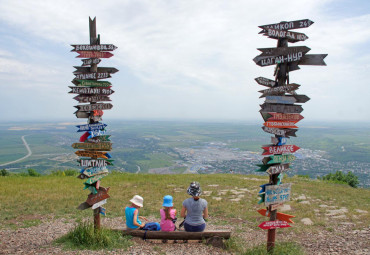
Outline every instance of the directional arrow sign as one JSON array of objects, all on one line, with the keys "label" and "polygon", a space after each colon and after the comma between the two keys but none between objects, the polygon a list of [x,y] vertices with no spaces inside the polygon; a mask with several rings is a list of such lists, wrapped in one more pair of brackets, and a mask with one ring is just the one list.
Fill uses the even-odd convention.
[{"label": "directional arrow sign", "polygon": [[86,200],[86,204],[87,203],[91,206],[97,203],[111,197],[108,194],[109,189],[110,189],[109,187],[107,188],[100,187],[96,194],[92,194],[88,195],[88,199]]},{"label": "directional arrow sign", "polygon": [[99,102],[108,101],[112,101],[111,100],[109,97],[109,96],[100,95],[88,96],[82,96],[80,95],[73,98],[73,99],[77,100],[80,103]]},{"label": "directional arrow sign", "polygon": [[79,55],[75,57],[78,58],[109,58],[113,56],[113,54],[109,52],[105,52],[89,51],[77,51],[77,52]]},{"label": "directional arrow sign", "polygon": [[112,73],[106,72],[95,72],[93,73],[83,73],[75,74],[75,79],[82,79],[91,80],[104,79],[111,78],[110,74]]},{"label": "directional arrow sign", "polygon": [[106,199],[104,200],[103,200],[93,205],[91,208],[94,209],[98,208],[103,205],[107,203],[107,199]]},{"label": "directional arrow sign", "polygon": [[305,54],[301,51],[300,51],[296,53],[291,53],[286,55],[270,56],[262,56],[260,55],[255,57],[253,60],[256,64],[263,67],[272,65],[285,63],[294,62],[300,61],[304,55]]},{"label": "directional arrow sign", "polygon": [[110,87],[113,85],[109,82],[107,81],[103,81],[85,80],[79,80],[75,79],[71,81],[77,86],[94,87]]},{"label": "directional arrow sign", "polygon": [[266,146],[261,148],[265,150],[264,151],[262,154],[263,155],[267,155],[284,154],[293,153],[301,148],[295,145],[283,145],[281,146]]},{"label": "directional arrow sign", "polygon": [[110,95],[114,93],[114,91],[108,88],[104,88],[96,87],[92,88],[88,87],[78,87],[68,86],[73,90],[68,93],[77,94],[87,94],[104,95]]},{"label": "directional arrow sign", "polygon": [[288,163],[286,164],[282,164],[274,165],[269,167],[266,172],[270,174],[270,175],[275,174],[281,173],[285,172],[289,170],[289,165]]},{"label": "directional arrow sign", "polygon": [[257,227],[261,227],[259,228],[267,230],[271,229],[282,228],[291,227],[287,222],[283,221],[266,221],[262,223]]},{"label": "directional arrow sign", "polygon": [[73,114],[75,114],[77,118],[89,118],[90,116],[88,112],[83,112],[77,111]]},{"label": "directional arrow sign", "polygon": [[100,180],[108,175],[107,173],[103,173],[103,174],[93,176],[89,178],[88,178],[86,182],[83,183],[87,184],[92,184]]},{"label": "directional arrow sign", "polygon": [[272,185],[266,186],[265,197],[265,206],[269,206],[271,204],[277,204],[286,202],[290,200],[291,187],[291,183],[286,183],[284,184],[276,185]]},{"label": "directional arrow sign", "polygon": [[262,116],[265,121],[295,121],[297,122],[303,119],[304,118],[302,115],[294,113],[285,113],[267,112],[260,112]]},{"label": "directional arrow sign", "polygon": [[274,128],[297,128],[299,127],[295,126],[296,122],[290,121],[268,121],[263,124],[263,125],[267,127]]},{"label": "directional arrow sign", "polygon": [[289,163],[293,162],[296,158],[294,155],[290,154],[285,154],[287,155],[276,155],[265,157],[264,157],[262,161],[264,164],[268,164],[285,163]]},{"label": "directional arrow sign", "polygon": [[283,56],[287,56],[290,54],[299,53],[300,51],[303,55],[304,54],[311,50],[311,49],[305,46],[297,46],[295,47],[287,47],[269,48],[259,48],[257,49],[263,53],[258,56],[279,56],[279,55]]},{"label": "directional arrow sign", "polygon": [[288,42],[290,42],[294,43],[298,41],[304,41],[309,38],[308,37],[308,36],[303,33],[291,32],[292,31],[281,30],[269,28],[270,29],[264,30],[264,35],[269,37],[270,38],[278,39],[281,38],[287,38],[288,40]]},{"label": "directional arrow sign", "polygon": [[296,103],[297,100],[292,96],[266,96],[265,104],[266,103],[270,103],[285,104],[292,104]]},{"label": "directional arrow sign", "polygon": [[[291,215],[278,212],[277,211],[276,219],[282,221],[286,221],[288,223],[295,223],[289,218],[293,218],[296,216]],[[258,210],[258,212],[259,213],[263,216],[270,217],[270,213],[265,209],[262,209]]]},{"label": "directional arrow sign", "polygon": [[277,84],[277,82],[273,80],[262,77],[257,77],[259,78],[255,78],[255,81],[260,85],[266,86],[267,87],[271,87],[269,88],[276,86]]},{"label": "directional arrow sign", "polygon": [[90,136],[89,134],[88,139],[93,138],[99,136],[101,136],[105,134],[105,130],[97,130],[93,131],[89,131]]},{"label": "directional arrow sign", "polygon": [[260,189],[259,194],[264,193],[265,193],[265,190],[266,186],[272,185],[269,183],[268,183],[258,186],[261,187],[261,191]]},{"label": "directional arrow sign", "polygon": [[286,85],[281,86],[270,88],[271,89],[262,90],[258,91],[263,94],[259,97],[261,98],[270,95],[283,95],[286,93],[291,93],[296,90],[301,86],[297,84],[288,84]]},{"label": "directional arrow sign", "polygon": [[112,160],[96,159],[79,159],[78,161],[82,167],[104,167],[108,165],[113,165]]},{"label": "directional arrow sign", "polygon": [[77,209],[82,210],[92,207],[87,203],[85,202],[83,203],[81,203],[77,208]]},{"label": "directional arrow sign", "polygon": [[91,177],[97,175],[108,173],[108,169],[105,167],[92,167],[94,168],[89,168],[85,170],[84,169],[82,173],[88,177]]},{"label": "directional arrow sign", "polygon": [[103,130],[107,125],[108,124],[100,123],[95,123],[93,124],[77,125],[75,126],[80,129],[76,132],[92,131],[95,130]]},{"label": "directional arrow sign", "polygon": [[72,52],[75,51],[79,52],[80,51],[113,51],[118,48],[115,45],[111,44],[103,44],[93,45],[84,44],[80,45],[70,45],[75,48],[71,50]]},{"label": "directional arrow sign", "polygon": [[305,95],[291,95],[293,96],[288,95],[288,97],[294,97],[296,99],[296,103],[305,103],[311,99],[307,96]]},{"label": "directional arrow sign", "polygon": [[97,58],[90,58],[88,59],[81,59],[82,63],[83,62],[82,66],[85,66],[95,64],[99,64],[101,61],[101,59]]},{"label": "directional arrow sign", "polygon": [[[97,69],[97,73],[109,73],[113,74],[119,71],[119,70],[113,67],[98,67]],[[82,74],[91,73],[93,72],[90,72],[90,67],[85,67],[75,66],[73,67],[77,69],[72,73],[75,74],[79,74],[84,73]]]},{"label": "directional arrow sign", "polygon": [[256,164],[256,166],[261,167],[255,171],[257,172],[266,172],[266,170],[270,167],[268,165],[262,164]]},{"label": "directional arrow sign", "polygon": [[108,153],[96,151],[76,151],[75,154],[81,157],[91,157],[107,159],[109,158],[105,155]]},{"label": "directional arrow sign", "polygon": [[100,143],[73,143],[72,146],[75,149],[95,150],[104,151],[111,151],[112,147],[112,144],[109,142],[104,142]]},{"label": "directional arrow sign", "polygon": [[298,61],[298,64],[301,65],[319,65],[326,66],[326,63],[324,62],[324,58],[329,54],[308,54],[306,55]]},{"label": "directional arrow sign", "polygon": [[285,22],[285,21],[283,22],[259,26],[258,27],[264,30],[261,32],[265,32],[265,30],[270,29],[268,28],[283,30],[289,30],[294,29],[305,28],[311,26],[314,22],[308,19],[303,19],[305,20],[300,20]]},{"label": "directional arrow sign", "polygon": [[101,142],[105,142],[110,141],[109,137],[111,136],[109,135],[100,135],[102,136],[95,137],[88,139],[87,138],[87,142],[96,143]]},{"label": "directional arrow sign", "polygon": [[102,110],[108,110],[112,108],[113,106],[112,104],[108,103],[95,103],[97,104],[92,104],[80,105],[74,106],[80,111],[85,111]]},{"label": "directional arrow sign", "polygon": [[300,113],[304,110],[303,109],[301,105],[291,105],[277,104],[273,104],[265,103],[259,106],[261,106],[261,112],[272,112],[291,113]]},{"label": "directional arrow sign", "polygon": [[291,136],[296,137],[296,133],[297,129],[284,129],[272,128],[264,126],[262,128],[265,132],[289,138]]}]

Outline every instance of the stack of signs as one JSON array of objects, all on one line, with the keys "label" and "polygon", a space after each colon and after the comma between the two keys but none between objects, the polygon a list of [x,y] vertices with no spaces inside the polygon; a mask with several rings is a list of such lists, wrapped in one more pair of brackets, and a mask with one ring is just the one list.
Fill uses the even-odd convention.
[{"label": "stack of signs", "polygon": [[77,118],[87,118],[87,124],[77,126],[77,132],[81,132],[79,142],[71,144],[73,148],[79,150],[74,153],[79,156],[78,162],[81,169],[79,178],[84,180],[84,188],[90,191],[86,202],[82,203],[78,208],[82,210],[87,208],[98,209],[101,214],[105,215],[105,209],[101,206],[107,202],[109,188],[105,188],[100,185],[101,180],[108,175],[108,171],[107,166],[113,165],[109,152],[112,148],[112,144],[109,139],[110,135],[106,134],[106,130],[107,124],[101,123],[102,119],[103,111],[111,109],[114,106],[108,102],[112,100],[108,96],[115,92],[111,89],[112,85],[109,81],[101,81],[112,77],[110,76],[118,71],[115,67],[97,67],[102,58],[108,58],[114,55],[109,52],[118,48],[111,44],[100,44],[100,36],[96,37],[96,20],[90,20],[90,44],[72,45],[72,51],[79,54],[76,58],[82,58],[82,66],[74,66],[76,70],[72,73],[76,76],[71,82],[76,86],[69,86],[72,90],[68,93],[77,94],[74,98],[79,104],[76,106],[77,110],[75,114]]},{"label": "stack of signs", "polygon": [[278,41],[276,48],[261,48],[257,50],[263,52],[252,60],[261,67],[275,65],[274,79],[259,77],[255,79],[258,84],[268,88],[258,91],[262,94],[259,98],[265,98],[265,102],[261,106],[260,112],[264,121],[262,129],[266,132],[274,135],[271,139],[271,143],[262,147],[263,151],[262,155],[267,155],[263,159],[257,171],[261,172],[265,172],[269,174],[269,182],[260,186],[262,190],[258,193],[260,198],[259,203],[265,205],[267,209],[258,213],[271,218],[270,220],[261,224],[260,227],[264,229],[273,229],[281,227],[289,227],[288,223],[294,223],[288,218],[295,216],[281,214],[276,211],[282,204],[290,200],[291,183],[286,183],[282,184],[283,173],[288,171],[291,162],[295,160],[293,153],[300,149],[297,145],[289,145],[288,141],[290,137],[295,137],[298,130],[297,123],[304,118],[300,113],[303,111],[302,104],[311,99],[305,95],[301,95],[296,93],[300,86],[289,81],[289,72],[300,69],[299,65],[326,65],[323,60],[328,54],[306,54],[310,51],[310,47],[302,46],[288,47],[288,42],[294,43],[308,39],[305,34],[289,31],[292,29],[305,28],[310,26],[313,22],[307,19],[300,20],[260,26],[262,34]]}]

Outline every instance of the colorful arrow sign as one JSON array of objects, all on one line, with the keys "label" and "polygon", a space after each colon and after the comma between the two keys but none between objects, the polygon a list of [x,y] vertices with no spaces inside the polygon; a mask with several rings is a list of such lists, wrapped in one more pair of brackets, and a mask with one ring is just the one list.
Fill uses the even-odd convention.
[{"label": "colorful arrow sign", "polygon": [[284,129],[272,128],[264,126],[262,128],[264,132],[265,132],[289,138],[291,136],[296,137],[296,133],[297,129]]},{"label": "colorful arrow sign", "polygon": [[286,183],[284,184],[276,185],[272,185],[266,186],[265,193],[265,206],[269,206],[271,204],[277,204],[286,202],[290,200],[291,187],[291,183]]},{"label": "colorful arrow sign", "polygon": [[281,173],[285,172],[289,170],[289,165],[287,162],[286,164],[282,164],[274,165],[269,167],[266,172],[270,174],[270,175],[275,174]]},{"label": "colorful arrow sign", "polygon": [[86,204],[87,203],[92,206],[93,205],[97,203],[111,197],[108,194],[110,188],[109,187],[107,188],[100,187],[96,194],[92,194],[88,195],[88,199],[86,200]]},{"label": "colorful arrow sign", "polygon": [[91,176],[99,175],[103,174],[108,173],[108,169],[104,166],[105,167],[94,167],[86,169],[82,169],[82,174],[83,174],[88,177],[93,177]]},{"label": "colorful arrow sign", "polygon": [[284,154],[293,153],[301,148],[295,145],[283,145],[281,146],[265,146],[261,148],[265,150],[264,151],[262,154],[263,155],[267,155]]},{"label": "colorful arrow sign", "polygon": [[111,78],[111,73],[105,72],[95,72],[93,73],[83,73],[75,74],[75,79],[91,80],[104,79]]},{"label": "colorful arrow sign", "polygon": [[113,108],[113,105],[109,103],[95,103],[97,104],[92,104],[80,105],[74,106],[80,111],[86,111],[103,110],[108,110]]},{"label": "colorful arrow sign", "polygon": [[265,103],[284,104],[292,104],[296,103],[297,100],[292,96],[266,96]]},{"label": "colorful arrow sign", "polygon": [[77,86],[94,87],[110,87],[113,85],[109,82],[107,81],[103,81],[85,80],[79,80],[75,79],[71,82]]},{"label": "colorful arrow sign", "polygon": [[107,173],[103,173],[103,174],[93,176],[87,179],[88,180],[84,183],[87,184],[92,184],[98,181],[99,180],[100,180],[108,175]]},{"label": "colorful arrow sign", "polygon": [[109,137],[111,136],[109,135],[102,135],[100,136],[87,139],[87,142],[97,143],[100,142],[108,142],[110,141]]},{"label": "colorful arrow sign", "polygon": [[[97,69],[97,73],[109,73],[113,74],[119,71],[119,70],[113,67],[98,67]],[[75,70],[76,69],[73,73],[74,74],[79,74],[84,73],[82,74],[93,73],[90,71],[90,67],[86,67],[74,66]]]},{"label": "colorful arrow sign", "polygon": [[290,154],[285,154],[287,155],[276,155],[265,157],[264,157],[262,161],[264,164],[268,164],[285,163],[289,163],[293,162],[296,158],[295,156]]},{"label": "colorful arrow sign", "polygon": [[75,154],[81,157],[88,157],[101,158],[106,159],[110,158],[105,154],[109,154],[108,153],[96,151],[76,151]]},{"label": "colorful arrow sign", "polygon": [[77,51],[77,52],[79,55],[75,57],[78,58],[109,58],[113,56],[113,54],[109,52],[105,52],[91,51]]},{"label": "colorful arrow sign", "polygon": [[262,229],[268,230],[271,229],[282,228],[291,227],[287,222],[283,221],[266,221],[262,223],[258,226]]},{"label": "colorful arrow sign", "polygon": [[111,151],[112,147],[112,144],[109,142],[104,142],[100,143],[73,143],[72,146],[75,149],[95,150],[106,151]]},{"label": "colorful arrow sign", "polygon": [[110,95],[114,93],[114,91],[108,88],[94,87],[93,88],[87,87],[77,87],[79,86],[73,87],[75,86],[68,86],[73,90],[68,93],[77,94],[87,94],[104,95]]},{"label": "colorful arrow sign", "polygon": [[79,159],[78,162],[79,162],[81,167],[104,167],[108,165],[113,165],[112,160],[96,159]]},{"label": "colorful arrow sign", "polygon": [[[296,217],[292,215],[291,215],[278,212],[277,213],[276,218],[278,219],[276,220],[284,221],[288,223],[295,223],[290,219]],[[259,213],[263,216],[271,217],[270,216],[270,212],[269,214],[268,210],[264,209],[260,209],[259,211],[258,209],[258,213]]]},{"label": "colorful arrow sign", "polygon": [[261,106],[261,111],[264,112],[273,112],[290,113],[300,113],[304,110],[303,109],[301,105],[293,105],[275,104],[265,103],[259,106]]},{"label": "colorful arrow sign", "polygon": [[70,45],[75,48],[71,50],[72,52],[77,51],[77,52],[82,51],[113,51],[118,48],[115,45],[111,44],[95,44],[97,45],[82,44],[76,45],[78,44],[72,44],[74,45]]},{"label": "colorful arrow sign", "polygon": [[302,115],[294,113],[286,113],[268,112],[260,112],[262,116],[265,121],[295,121],[296,123],[304,118]]},{"label": "colorful arrow sign", "polygon": [[107,124],[101,123],[95,123],[93,124],[77,125],[75,126],[80,129],[77,130],[77,132],[83,132],[88,131],[103,130],[106,126],[107,128]]},{"label": "colorful arrow sign", "polygon": [[269,37],[270,38],[278,39],[281,38],[287,38],[288,40],[288,42],[290,42],[294,43],[300,41],[304,41],[309,38],[308,37],[308,36],[303,33],[300,33],[283,30],[268,28],[270,29],[264,30],[264,35]]},{"label": "colorful arrow sign", "polygon": [[297,128],[299,127],[295,126],[296,122],[292,121],[268,121],[263,124],[263,125],[267,127],[274,128]]}]

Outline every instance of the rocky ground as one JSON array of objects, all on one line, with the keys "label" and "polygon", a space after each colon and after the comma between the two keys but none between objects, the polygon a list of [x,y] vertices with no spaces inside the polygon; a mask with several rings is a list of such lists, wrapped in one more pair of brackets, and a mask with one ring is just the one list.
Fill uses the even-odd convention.
[{"label": "rocky ground", "polygon": [[[134,245],[127,250],[99,251],[69,251],[53,244],[53,240],[65,234],[74,227],[74,221],[65,219],[41,219],[41,224],[32,227],[24,228],[19,228],[15,230],[5,229],[0,229],[0,254],[190,254],[232,254],[232,252],[194,241],[173,243],[171,240],[169,243],[163,243],[157,240],[144,241],[139,238],[133,238]],[[279,235],[280,240],[294,240],[300,243],[305,249],[307,254],[370,254],[370,228],[368,224],[362,229],[353,230],[353,225],[349,222],[342,222],[342,224],[334,225],[330,231],[320,231],[314,234],[307,232],[297,234],[292,232]],[[241,231],[234,231],[232,235],[236,236],[248,246],[261,243],[261,240],[266,240],[266,232],[259,230],[253,230],[246,227]],[[102,219],[102,225],[110,228],[121,229],[126,228],[121,218],[106,218]],[[213,226],[209,223],[208,230],[217,229],[224,229],[235,230],[234,226],[227,227]],[[245,222],[235,219],[235,224],[238,224],[238,229],[242,224],[246,226],[249,225]]]}]

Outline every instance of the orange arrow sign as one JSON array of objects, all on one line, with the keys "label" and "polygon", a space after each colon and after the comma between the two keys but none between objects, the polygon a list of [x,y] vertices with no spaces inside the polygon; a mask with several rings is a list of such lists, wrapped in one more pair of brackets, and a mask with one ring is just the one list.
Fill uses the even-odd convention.
[{"label": "orange arrow sign", "polygon": [[[289,219],[295,217],[295,216],[282,213],[279,213],[278,211],[277,216],[277,220],[289,222],[287,223],[295,223]],[[261,215],[269,217],[270,215],[271,214],[266,212],[268,211],[265,209],[261,209],[257,211],[259,212],[258,213],[262,214]]]}]

